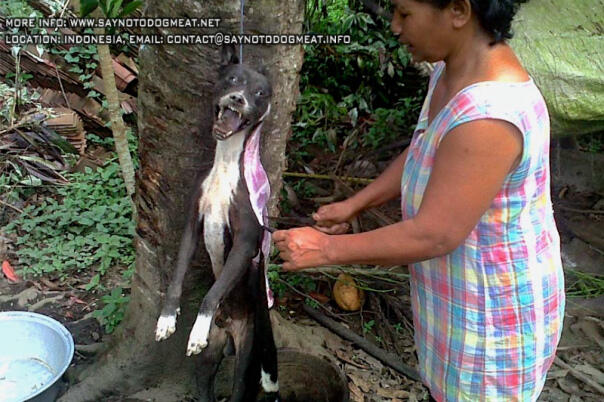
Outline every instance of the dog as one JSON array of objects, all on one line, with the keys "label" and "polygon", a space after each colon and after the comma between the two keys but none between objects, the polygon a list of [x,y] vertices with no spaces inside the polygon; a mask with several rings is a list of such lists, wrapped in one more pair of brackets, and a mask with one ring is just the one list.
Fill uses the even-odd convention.
[{"label": "dog", "polygon": [[213,383],[217,369],[230,344],[236,354],[231,401],[254,401],[262,388],[267,401],[278,401],[277,355],[268,310],[272,299],[265,272],[270,244],[270,234],[264,227],[267,216],[265,207],[270,191],[266,174],[259,159],[260,131],[264,118],[269,114],[272,88],[264,72],[239,63],[233,47],[223,47],[218,79],[214,91],[214,121],[211,134],[217,142],[213,167],[196,185],[178,255],[177,263],[156,328],[156,341],[162,341],[175,332],[183,280],[203,233],[204,244],[211,261],[215,281],[203,300],[189,338],[186,355],[201,354],[198,381],[201,401],[214,401]]}]

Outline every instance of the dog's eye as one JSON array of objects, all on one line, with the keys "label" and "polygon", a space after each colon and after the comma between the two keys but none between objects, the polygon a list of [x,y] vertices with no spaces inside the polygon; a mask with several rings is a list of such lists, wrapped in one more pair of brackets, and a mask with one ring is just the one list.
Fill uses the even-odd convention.
[{"label": "dog's eye", "polygon": [[255,92],[255,96],[262,96],[264,95],[264,91],[260,89]]},{"label": "dog's eye", "polygon": [[235,76],[230,76],[228,79],[229,81],[233,83],[237,82],[237,77]]}]

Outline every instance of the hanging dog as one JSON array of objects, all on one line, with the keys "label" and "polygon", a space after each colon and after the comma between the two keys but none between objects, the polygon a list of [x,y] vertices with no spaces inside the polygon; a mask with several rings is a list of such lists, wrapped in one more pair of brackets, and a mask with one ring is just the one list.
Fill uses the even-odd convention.
[{"label": "hanging dog", "polygon": [[214,378],[226,346],[232,341],[236,355],[232,397],[231,401],[255,401],[261,385],[269,400],[278,401],[277,358],[268,309],[272,302],[265,271],[270,245],[270,233],[263,229],[267,216],[265,206],[270,194],[268,179],[260,160],[259,148],[262,124],[270,109],[271,87],[265,75],[239,63],[232,47],[223,47],[218,81],[215,87],[213,136],[217,142],[213,166],[209,172],[197,185],[181,243],[177,263],[156,328],[156,340],[161,341],[175,332],[183,279],[203,235],[204,243],[212,264],[215,282],[204,298],[188,341],[187,355],[202,353],[199,383],[201,401],[214,401],[213,388]]}]

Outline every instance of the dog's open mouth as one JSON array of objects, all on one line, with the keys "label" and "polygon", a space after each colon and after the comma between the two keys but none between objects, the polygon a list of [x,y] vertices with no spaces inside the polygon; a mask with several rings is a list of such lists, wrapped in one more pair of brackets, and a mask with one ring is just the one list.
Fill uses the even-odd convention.
[{"label": "dog's open mouth", "polygon": [[213,127],[213,133],[215,138],[219,140],[223,140],[251,125],[251,121],[243,117],[241,112],[230,106],[227,105],[223,107],[217,106],[215,119]]}]

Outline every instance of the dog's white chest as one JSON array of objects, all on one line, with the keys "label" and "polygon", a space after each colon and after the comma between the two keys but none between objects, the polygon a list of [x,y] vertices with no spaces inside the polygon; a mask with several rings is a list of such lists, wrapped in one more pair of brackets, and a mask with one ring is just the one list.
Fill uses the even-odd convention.
[{"label": "dog's white chest", "polygon": [[199,219],[204,218],[204,238],[205,246],[209,254],[215,275],[220,272],[224,263],[224,231],[229,229],[230,225],[229,218],[229,209],[240,178],[240,171],[239,162],[245,139],[243,135],[235,135],[227,140],[217,142],[214,164],[207,177],[202,184],[202,198],[199,205]]}]

